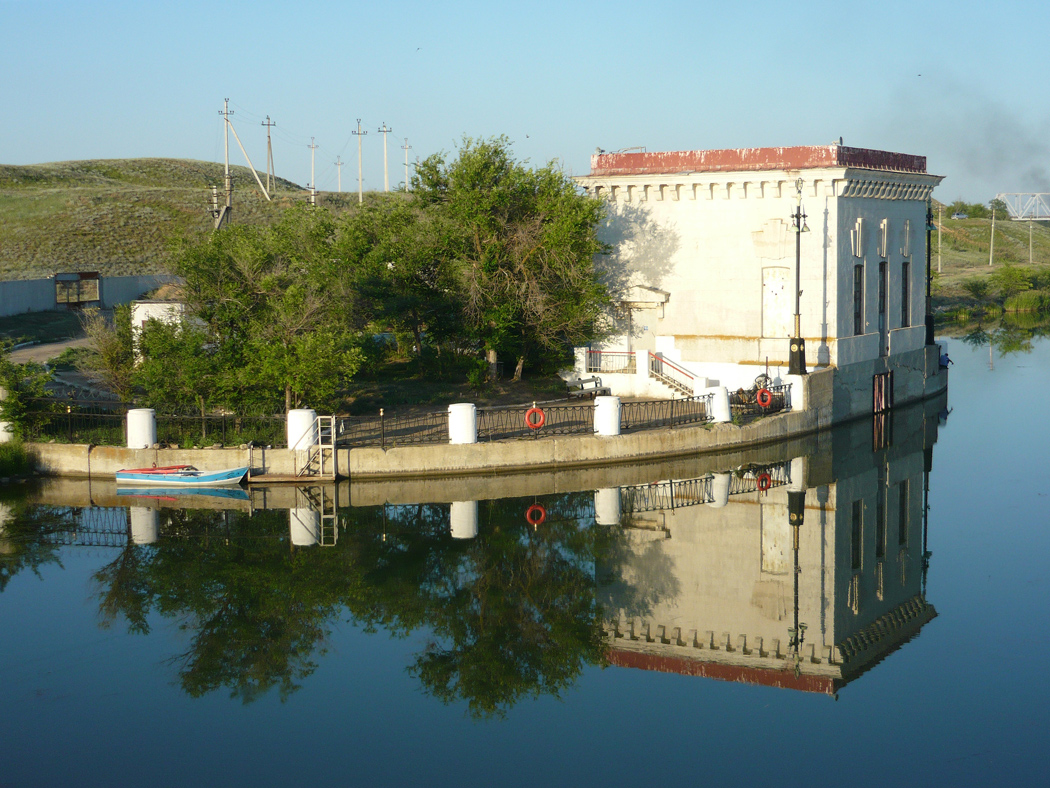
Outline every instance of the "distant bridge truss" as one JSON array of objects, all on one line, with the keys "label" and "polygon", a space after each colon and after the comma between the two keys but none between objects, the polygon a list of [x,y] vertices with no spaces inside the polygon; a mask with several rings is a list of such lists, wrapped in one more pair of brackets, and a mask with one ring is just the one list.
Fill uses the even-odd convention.
[{"label": "distant bridge truss", "polygon": [[995,197],[1005,203],[1010,213],[1010,218],[1016,220],[1035,220],[1050,221],[1050,193],[1000,193]]}]

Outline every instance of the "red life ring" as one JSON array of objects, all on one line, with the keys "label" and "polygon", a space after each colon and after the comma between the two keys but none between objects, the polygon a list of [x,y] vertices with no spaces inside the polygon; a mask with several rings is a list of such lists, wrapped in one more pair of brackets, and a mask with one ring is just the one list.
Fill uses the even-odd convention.
[{"label": "red life ring", "polygon": [[[543,427],[545,423],[545,413],[541,408],[535,407],[531,407],[525,414],[525,423],[528,428],[535,430]],[[538,420],[533,420],[533,416],[538,416]]]},{"label": "red life ring", "polygon": [[759,491],[767,491],[771,485],[771,476],[767,473],[762,473],[757,478],[757,483]]},{"label": "red life ring", "polygon": [[756,399],[757,402],[761,407],[766,408],[771,405],[773,398],[772,394],[767,388],[762,388],[757,392]]},{"label": "red life ring", "polygon": [[529,524],[535,527],[541,524],[545,521],[547,514],[545,508],[541,505],[537,503],[529,507],[525,514],[525,518]]}]

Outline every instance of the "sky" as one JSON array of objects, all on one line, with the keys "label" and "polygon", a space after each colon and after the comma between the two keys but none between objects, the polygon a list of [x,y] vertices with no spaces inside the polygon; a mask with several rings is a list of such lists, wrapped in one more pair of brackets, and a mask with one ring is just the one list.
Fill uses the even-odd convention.
[{"label": "sky", "polygon": [[[508,136],[517,158],[539,166],[555,160],[570,174],[587,174],[593,151],[640,147],[650,151],[829,144],[843,137],[844,145],[926,155],[930,172],[947,177],[933,196],[943,201],[986,202],[1000,192],[1050,192],[1049,3],[1005,0],[992,4],[942,0],[865,2],[632,2],[415,2],[267,2],[0,0],[0,64],[5,111],[0,128],[0,164],[25,164],[100,158],[165,157],[217,161],[223,160],[223,100],[230,100],[231,121],[257,170],[266,171],[266,116],[271,118],[276,174],[304,186],[311,182],[311,139],[316,144],[314,181],[319,190],[356,190],[359,140],[365,190],[383,189],[384,124],[392,188],[405,180],[405,144],[410,162],[441,151],[453,155],[464,137]],[[231,136],[231,163],[246,163]]]}]

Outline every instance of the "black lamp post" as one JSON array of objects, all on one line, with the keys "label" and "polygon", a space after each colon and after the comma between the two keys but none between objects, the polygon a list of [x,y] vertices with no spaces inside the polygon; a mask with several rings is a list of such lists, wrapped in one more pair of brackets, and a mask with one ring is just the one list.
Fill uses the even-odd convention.
[{"label": "black lamp post", "polygon": [[792,528],[793,543],[794,575],[793,585],[794,597],[794,627],[789,630],[789,648],[791,649],[795,665],[794,669],[796,678],[801,674],[801,651],[805,638],[806,624],[799,621],[799,584],[800,566],[799,562],[800,530],[804,520],[805,491],[792,491],[788,490],[788,499],[789,521]]},{"label": "black lamp post", "polygon": [[931,200],[927,199],[926,226],[926,299],[925,320],[926,334],[925,345],[934,345],[934,319],[932,311],[931,285],[932,281],[931,258],[931,238],[934,228]]},{"label": "black lamp post", "polygon": [[800,277],[801,255],[801,234],[810,231],[806,222],[806,215],[802,206],[802,197],[803,181],[800,177],[796,182],[797,196],[797,203],[796,210],[791,216],[796,234],[795,308],[794,317],[794,334],[790,341],[789,364],[789,375],[807,375],[804,340],[801,335],[800,324],[800,300],[801,292]]}]

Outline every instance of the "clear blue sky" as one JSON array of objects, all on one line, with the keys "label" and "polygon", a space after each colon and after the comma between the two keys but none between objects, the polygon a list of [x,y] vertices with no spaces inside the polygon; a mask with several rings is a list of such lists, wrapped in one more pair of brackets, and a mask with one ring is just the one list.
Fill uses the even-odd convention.
[{"label": "clear blue sky", "polygon": [[[251,2],[63,2],[59,0],[0,0],[4,118],[0,128],[0,163],[20,164],[95,158],[164,157],[222,160],[222,98],[231,99],[233,122],[257,168],[265,168],[265,115],[275,120],[274,155],[278,174],[304,186],[310,179],[309,138],[317,138],[317,188],[336,189],[336,157],[342,157],[342,190],[357,190],[356,118],[362,118],[365,189],[383,188],[381,123],[394,129],[388,138],[392,186],[403,180],[405,137],[413,160],[440,150],[453,151],[462,136],[508,135],[518,157],[539,164],[556,158],[572,174],[586,173],[594,148],[646,147],[649,151],[831,143],[842,135],[845,144],[927,155],[930,171],[948,177],[935,194],[941,200],[988,201],[997,191],[1050,191],[1050,82],[1047,78],[1050,4],[1044,2],[795,2],[546,2]],[[244,163],[235,146],[230,160]]]}]

